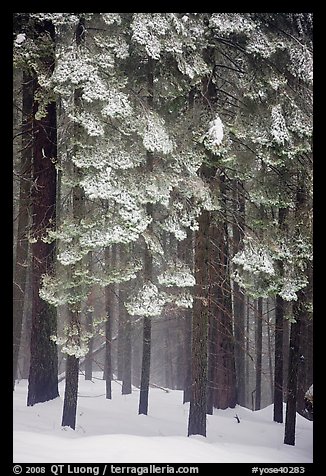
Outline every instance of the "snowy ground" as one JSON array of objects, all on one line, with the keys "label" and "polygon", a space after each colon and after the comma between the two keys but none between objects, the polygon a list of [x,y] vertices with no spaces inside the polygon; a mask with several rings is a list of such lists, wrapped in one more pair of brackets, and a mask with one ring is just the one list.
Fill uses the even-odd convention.
[{"label": "snowy ground", "polygon": [[[105,400],[105,384],[103,380],[86,381],[81,376],[80,381],[76,431],[60,427],[64,390],[64,381],[60,385],[60,399],[26,408],[27,381],[23,380],[17,383],[14,393],[14,452],[13,459],[15,463],[111,463],[216,463],[220,462],[235,463],[247,462],[254,463],[301,463],[312,462],[312,423],[299,415],[297,417],[297,427],[296,446],[283,445],[284,425],[272,422],[272,405],[256,413],[242,407],[224,410],[215,410],[214,415],[207,415],[207,438],[199,436],[187,437],[187,427],[189,404],[182,405],[182,391],[166,391],[156,388],[150,388],[149,411],[148,416],[138,415],[138,404],[139,392],[136,388],[131,395],[121,396],[121,387],[118,382],[113,382],[113,400]],[[235,413],[239,416],[241,423],[236,423]]]}]

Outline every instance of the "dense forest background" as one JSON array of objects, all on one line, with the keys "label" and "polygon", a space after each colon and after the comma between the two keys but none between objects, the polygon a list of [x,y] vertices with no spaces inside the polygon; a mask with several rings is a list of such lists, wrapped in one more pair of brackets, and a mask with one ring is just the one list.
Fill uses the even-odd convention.
[{"label": "dense forest background", "polygon": [[123,395],[132,392],[132,385],[140,388],[139,413],[147,414],[151,386],[184,390],[184,402],[190,402],[188,434],[206,434],[206,413],[239,405],[255,410],[274,403],[274,421],[285,422],[284,443],[295,445],[295,411],[312,420],[313,369],[312,270],[312,13],[18,13],[14,15],[13,138],[14,244],[13,321],[13,382],[22,378],[29,379],[27,406],[58,397],[58,381],[66,379],[62,424],[75,429],[79,373],[92,380],[92,372],[102,370],[106,397],[111,398],[111,379],[120,380]]}]

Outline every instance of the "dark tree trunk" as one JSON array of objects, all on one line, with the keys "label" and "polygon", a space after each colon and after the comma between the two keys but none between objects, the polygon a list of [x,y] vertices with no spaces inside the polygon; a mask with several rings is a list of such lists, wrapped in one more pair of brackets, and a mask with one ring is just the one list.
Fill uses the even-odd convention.
[{"label": "dark tree trunk", "polygon": [[151,342],[151,317],[144,317],[143,322],[143,348],[142,361],[141,382],[140,391],[139,408],[138,413],[147,415],[148,411],[148,398],[149,392],[150,370]]},{"label": "dark tree trunk", "polygon": [[185,347],[185,355],[184,359],[185,363],[184,382],[183,403],[189,402],[191,394],[191,365],[192,357],[191,353],[192,331],[192,311],[185,312],[184,325]]},{"label": "dark tree trunk", "polygon": [[[77,410],[78,396],[79,370],[79,359],[72,355],[67,355],[66,368],[66,382],[62,422],[62,426],[70,426],[74,431],[75,427]],[[85,195],[83,190],[79,185],[75,185],[73,189],[73,217],[78,224],[85,214]],[[69,308],[69,323],[72,328],[79,328],[79,316],[80,304],[77,303]],[[80,19],[76,29],[76,44],[80,45],[84,38],[85,30],[85,24],[84,19]],[[76,106],[80,102],[81,94],[81,89],[76,89],[74,93],[74,101]],[[81,133],[80,126],[75,125],[75,140],[79,137]],[[80,270],[83,262],[79,261],[72,267],[71,271],[75,272],[76,268]],[[74,165],[74,177],[80,178],[80,170]],[[77,337],[77,344],[80,344],[79,335]]]},{"label": "dark tree trunk", "polygon": [[273,353],[272,348],[271,325],[271,315],[269,302],[269,298],[267,298],[266,303],[267,326],[268,351],[268,355],[269,373],[270,377],[271,395],[271,401],[273,401],[274,385],[273,370],[272,357]]},{"label": "dark tree trunk", "polygon": [[[302,353],[302,346],[301,339],[303,323],[307,318],[312,297],[312,267],[310,262],[306,261],[306,269],[308,281],[308,285],[297,292],[297,300],[293,302],[293,315],[295,322],[291,322],[289,359],[288,380],[286,414],[284,443],[290,445],[295,445],[295,439],[296,433],[295,429],[296,423],[296,416],[298,397],[298,385],[299,369]],[[302,173],[298,177],[298,183],[296,195],[296,208],[295,212],[296,224],[296,231],[300,233],[304,230],[307,233],[312,233],[311,224],[310,210],[307,210],[308,199],[309,200],[306,188],[306,178]]]},{"label": "dark tree trunk", "polygon": [[32,153],[32,134],[33,80],[31,76],[23,72],[22,114],[23,112],[22,125],[22,148],[20,169],[19,198],[18,223],[16,251],[13,286],[13,387],[17,376],[17,368],[22,329],[24,305],[24,299],[26,295],[27,267],[28,267],[28,241],[26,233],[29,219],[30,193]]},{"label": "dark tree trunk", "polygon": [[284,444],[295,445],[296,408],[297,402],[297,391],[298,369],[300,358],[300,333],[302,313],[300,308],[301,306],[301,302],[294,302],[293,307],[293,314],[296,321],[295,323],[291,323],[290,340],[289,362],[288,385],[286,410],[285,429]]},{"label": "dark tree trunk", "polygon": [[[285,403],[286,401],[287,390],[288,378],[289,358],[289,354],[290,328],[290,324],[288,320],[284,318],[283,323],[283,399]],[[288,311],[290,307],[290,303],[283,301],[284,309],[284,315],[287,315]]]},{"label": "dark tree trunk", "polygon": [[[141,380],[140,391],[139,408],[138,413],[147,415],[148,411],[148,403],[151,359],[151,318],[145,316],[143,320],[143,348],[142,361]],[[148,94],[147,101],[149,107],[153,107],[154,81],[154,61],[148,56],[147,73]],[[151,282],[153,278],[153,259],[149,249],[145,247],[144,260],[144,282]],[[149,174],[153,171],[153,154],[147,150],[146,161],[146,169]],[[152,203],[147,203],[146,208],[147,215],[151,217],[153,213],[153,207]],[[148,225],[149,232],[152,232],[152,225]]]},{"label": "dark tree trunk", "polygon": [[256,379],[255,406],[255,410],[261,410],[261,398],[262,366],[262,334],[263,312],[263,304],[261,296],[257,301],[256,316]]},{"label": "dark tree trunk", "polygon": [[246,390],[246,405],[250,397],[249,394],[249,388],[250,366],[249,352],[250,334],[250,300],[249,295],[246,300],[246,326],[245,347],[245,379],[247,392]]},{"label": "dark tree trunk", "polygon": [[[237,282],[233,282],[233,308],[234,328],[235,350],[236,379],[237,385],[237,403],[242,406],[245,406],[246,400],[245,360],[245,297]],[[235,210],[237,221],[233,226],[233,255],[240,251],[244,234],[245,218],[245,200],[243,195],[240,190],[241,184],[235,181],[234,186],[234,200],[236,209]]]},{"label": "dark tree trunk", "polygon": [[[85,368],[85,380],[92,380],[92,369],[93,355],[92,357],[93,351],[93,338],[91,337],[89,341],[88,348],[89,349],[87,355],[85,356],[85,360],[84,364]],[[91,311],[87,311],[86,318],[86,325],[88,333],[93,331],[93,314]]]},{"label": "dark tree trunk", "polygon": [[280,296],[276,296],[275,319],[275,346],[274,379],[274,397],[273,418],[274,422],[283,423],[283,331],[284,309],[284,301]]},{"label": "dark tree trunk", "polygon": [[[59,395],[57,378],[58,370],[57,348],[55,343],[51,341],[50,336],[56,334],[56,309],[40,298],[39,291],[41,284],[42,275],[53,272],[55,253],[55,243],[45,243],[42,239],[47,230],[55,227],[56,195],[56,171],[53,160],[57,156],[56,133],[56,105],[53,101],[46,108],[46,116],[38,120],[34,118],[38,108],[38,104],[35,100],[33,110],[33,179],[32,192],[33,236],[36,241],[32,245],[32,286],[33,292],[32,303],[31,354],[27,406],[53,399]],[[50,24],[40,32],[49,33],[54,40],[54,26]],[[53,58],[47,60],[49,68],[53,67]]]},{"label": "dark tree trunk", "polygon": [[208,358],[207,381],[207,414],[213,415],[214,391],[214,386],[215,382],[214,380],[216,361],[216,353],[217,331],[217,318],[216,314],[211,311],[211,305],[210,307],[209,319],[208,328]]},{"label": "dark tree trunk", "polygon": [[66,381],[64,403],[62,419],[62,425],[63,427],[67,426],[75,430],[76,422],[76,413],[78,393],[79,362],[79,359],[72,355],[68,355],[66,362]]},{"label": "dark tree trunk", "polygon": [[[123,304],[119,301],[118,328],[117,351],[117,379],[122,382],[123,378],[124,360],[125,356],[124,353],[125,343],[125,321],[124,323],[125,313],[122,308]],[[120,289],[121,285],[120,282],[118,286],[119,288],[119,297],[120,295]]]},{"label": "dark tree trunk", "polygon": [[209,302],[210,310],[216,321],[216,327],[215,348],[214,352],[215,356],[214,385],[213,383],[214,391],[213,403],[214,407],[224,409],[229,407],[233,408],[236,404],[236,373],[235,364],[232,305],[228,246],[229,242],[229,238],[226,217],[226,192],[224,179],[221,175],[219,185],[221,190],[224,209],[224,216],[222,220],[210,226],[210,253],[209,268],[210,298]]},{"label": "dark tree trunk", "polygon": [[[92,336],[88,342],[88,351],[86,355],[84,360],[85,376],[85,380],[92,380],[93,360],[93,355],[94,345],[93,347],[94,340]],[[93,311],[86,309],[86,329],[88,333],[93,334]],[[94,287],[91,293],[87,300],[86,306],[88,307],[93,306],[95,288]],[[91,275],[92,273],[93,263],[92,252],[89,252],[88,257],[88,265]]]},{"label": "dark tree trunk", "polygon": [[[183,403],[190,402],[191,386],[191,344],[192,322],[192,309],[187,309],[182,312],[182,332],[184,337],[183,340],[183,365],[182,369],[183,391]],[[193,272],[193,232],[191,229],[187,229],[187,239],[177,243],[177,251],[179,259],[189,266]]]},{"label": "dark tree trunk", "polygon": [[[116,285],[113,283],[105,288],[105,306],[107,319],[105,325],[105,353],[104,374],[104,378],[106,382],[106,399],[112,399],[112,376],[113,372],[112,357],[112,333],[113,323],[117,313],[117,297],[115,294]],[[116,267],[117,257],[117,245],[113,244],[111,248],[105,248],[105,268],[108,269]]]},{"label": "dark tree trunk", "polygon": [[[132,393],[131,380],[132,351],[131,344],[131,319],[124,305],[128,295],[128,292],[126,283],[120,283],[119,288],[119,322],[120,324],[120,319],[123,324],[123,357],[122,380],[122,394],[124,395]],[[120,265],[123,266],[127,265],[127,261],[123,258],[128,255],[129,250],[125,249],[120,254]]]},{"label": "dark tree trunk", "polygon": [[305,395],[310,386],[313,384],[313,321],[311,313],[309,310],[309,302],[312,302],[312,296],[313,292],[312,285],[312,267],[309,262],[308,269],[309,283],[305,290],[304,298],[305,302],[306,312],[302,313],[301,330],[300,364],[298,371],[298,383],[297,406],[297,412],[308,419],[312,419],[312,415],[311,412],[307,411],[306,404]]},{"label": "dark tree trunk", "polygon": [[188,426],[188,436],[198,434],[206,437],[207,385],[207,356],[208,334],[208,306],[209,302],[208,283],[209,238],[210,213],[204,210],[199,218],[199,228],[195,235],[195,276],[196,280],[193,310],[192,335],[192,376],[191,395]]},{"label": "dark tree trunk", "polygon": [[[284,302],[281,296],[277,295],[275,305],[275,354],[274,377],[274,403],[273,418],[275,422],[283,423],[283,340]],[[283,208],[279,209],[278,223],[279,227],[282,232],[286,232],[286,224],[287,210]],[[280,276],[283,276],[283,263],[279,261],[278,265]]]}]

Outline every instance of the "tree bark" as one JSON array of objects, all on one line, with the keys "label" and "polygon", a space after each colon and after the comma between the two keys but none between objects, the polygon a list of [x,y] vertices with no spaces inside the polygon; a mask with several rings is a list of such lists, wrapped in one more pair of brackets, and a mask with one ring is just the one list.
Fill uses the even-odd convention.
[{"label": "tree bark", "polygon": [[78,392],[79,363],[79,359],[72,355],[68,355],[66,363],[66,379],[65,394],[63,411],[62,418],[62,427],[68,426],[74,430],[76,426],[76,415]]},{"label": "tree bark", "polygon": [[26,233],[29,222],[30,190],[31,178],[32,148],[32,130],[33,85],[33,79],[28,73],[23,73],[23,82],[22,105],[23,114],[22,123],[22,148],[20,170],[18,223],[13,288],[13,388],[17,377],[18,357],[19,353],[22,330],[25,293],[26,289],[28,258],[28,241]]},{"label": "tree bark", "polygon": [[[66,383],[64,401],[62,420],[62,426],[68,426],[75,430],[76,416],[77,412],[79,375],[79,359],[72,355],[68,355],[66,363]],[[73,189],[73,216],[77,223],[85,216],[85,195],[83,189],[77,184]],[[70,326],[79,328],[79,316],[80,304],[77,303],[71,306],[68,312]],[[84,19],[80,19],[76,29],[76,44],[80,45],[84,38],[85,32],[85,24]],[[76,89],[74,93],[74,104],[77,105],[80,100],[81,94],[81,89]],[[76,125],[75,128],[75,138],[79,138],[81,131],[80,126]],[[79,261],[71,267],[73,272],[75,267],[81,268],[83,262]],[[74,165],[74,174],[77,178],[80,173],[78,168]],[[79,334],[76,339],[79,340]]]},{"label": "tree bark", "polygon": [[[106,311],[105,334],[105,357],[104,372],[104,376],[106,383],[106,399],[112,399],[112,323],[113,317],[111,312],[113,299],[112,293],[113,283],[105,288],[105,303]],[[110,248],[107,247],[105,250],[105,268],[108,269],[113,265],[113,248],[110,253]]]},{"label": "tree bark", "polygon": [[[274,376],[274,399],[273,418],[275,422],[283,423],[283,375],[284,371],[283,366],[283,343],[284,335],[283,337],[284,307],[284,302],[281,296],[277,295],[275,305],[275,353]],[[278,221],[279,227],[282,232],[286,232],[286,225],[285,223],[287,215],[287,210],[280,207],[279,212]],[[283,276],[283,263],[279,261],[278,265],[280,276]]]},{"label": "tree bark", "polygon": [[210,213],[204,210],[198,220],[199,228],[195,235],[195,276],[196,280],[193,310],[192,335],[192,378],[191,395],[188,425],[188,436],[198,434],[206,437],[207,385],[207,356],[208,334],[208,306],[209,302],[208,285],[208,276],[209,240],[208,235],[210,223]]},{"label": "tree bark", "polygon": [[290,340],[289,362],[288,385],[286,411],[284,443],[284,444],[295,445],[296,408],[297,400],[297,392],[298,370],[300,355],[300,345],[299,341],[300,339],[301,321],[302,315],[300,302],[294,302],[293,307],[293,314],[296,321],[295,323],[291,323]]},{"label": "tree bark", "polygon": [[[234,328],[235,350],[236,379],[237,387],[237,403],[242,406],[245,406],[246,400],[245,360],[245,296],[237,283],[233,281],[233,310]],[[234,189],[235,214],[237,218],[237,222],[233,224],[233,255],[240,251],[244,234],[245,218],[245,200],[240,190],[240,184],[236,182],[234,182]]]},{"label": "tree bark", "polygon": [[[145,316],[143,320],[143,346],[142,363],[139,408],[138,413],[147,415],[148,411],[148,400],[150,375],[151,353],[151,320],[149,317]],[[152,58],[148,57],[147,70],[147,75],[148,93],[147,102],[149,107],[153,107],[154,81],[154,62]],[[144,282],[151,282],[153,278],[153,259],[150,250],[145,246],[144,261]],[[150,174],[153,170],[153,156],[152,152],[147,151],[146,158],[146,171]],[[151,203],[147,203],[146,208],[147,215],[151,217],[153,213],[153,206]],[[150,233],[152,230],[152,225],[150,224],[148,228]]]},{"label": "tree bark", "polygon": [[[55,343],[51,341],[50,336],[56,334],[56,309],[39,297],[42,275],[53,272],[55,253],[55,244],[42,241],[43,236],[46,235],[47,229],[55,228],[56,194],[56,171],[53,161],[57,155],[56,105],[53,101],[46,106],[46,116],[38,120],[35,117],[39,104],[34,99],[33,112],[33,183],[31,192],[33,221],[32,229],[35,242],[32,245],[32,308],[31,353],[27,405],[29,406],[56,398],[59,394],[58,389],[58,369],[57,348]],[[54,26],[48,22],[40,27],[40,33],[46,33],[51,35],[54,41]],[[45,60],[49,68],[53,68],[54,59],[50,57]]]},{"label": "tree bark", "polygon": [[283,300],[280,296],[276,296],[275,319],[275,346],[274,379],[274,395],[273,418],[274,422],[283,423],[283,331],[284,309],[284,304]]},{"label": "tree bark", "polygon": [[[88,352],[85,358],[84,367],[85,365],[85,380],[92,380],[92,368],[93,356],[92,358],[93,350],[93,338],[92,336],[89,340],[88,347]],[[86,327],[88,332],[92,332],[93,330],[93,312],[91,311],[87,311],[86,318]]]},{"label": "tree bark", "polygon": [[263,305],[261,296],[257,301],[256,316],[256,379],[255,406],[255,410],[261,410],[261,394],[262,388],[261,390],[262,364],[262,339]]}]

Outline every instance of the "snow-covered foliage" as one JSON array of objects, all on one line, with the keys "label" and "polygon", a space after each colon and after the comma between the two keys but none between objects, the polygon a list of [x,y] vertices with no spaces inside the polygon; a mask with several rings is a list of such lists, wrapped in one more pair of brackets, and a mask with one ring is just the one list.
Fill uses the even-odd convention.
[{"label": "snow-covered foliage", "polygon": [[[191,294],[183,288],[193,286],[195,280],[182,264],[172,270],[162,247],[162,232],[172,233],[180,242],[186,238],[188,229],[196,230],[202,208],[215,212],[221,205],[220,191],[211,189],[199,174],[203,162],[213,167],[231,183],[241,181],[247,199],[246,216],[248,230],[243,246],[233,259],[234,277],[251,295],[280,294],[285,300],[295,300],[299,290],[306,286],[307,263],[311,261],[311,226],[303,226],[301,231],[291,225],[296,209],[296,179],[305,173],[308,200],[312,198],[312,170],[304,165],[312,156],[312,46],[310,36],[311,22],[306,14],[240,13],[132,13],[97,13],[93,14],[29,13],[24,29],[14,33],[14,65],[27,67],[37,73],[40,87],[38,93],[40,116],[49,101],[59,100],[59,150],[62,179],[68,196],[78,189],[85,193],[85,202],[92,204],[85,217],[72,218],[68,210],[57,230],[43,239],[58,240],[58,263],[71,273],[65,284],[58,276],[44,278],[41,296],[55,305],[67,304],[73,306],[86,300],[92,284],[138,279],[142,288],[128,309],[133,314],[157,316],[167,302],[187,307],[191,302]],[[133,243],[141,240],[162,266],[157,283],[143,283],[139,267],[96,278],[82,272],[86,255],[91,251],[100,252],[116,243]],[[28,27],[42,20],[50,20],[55,27],[56,41],[48,35],[37,38]],[[282,208],[290,210],[290,231],[278,230],[275,211]],[[55,67],[53,72],[41,61],[55,48]],[[215,97],[209,97],[204,79],[210,81],[217,92]],[[82,18],[83,40],[76,42],[76,27]],[[285,263],[283,277],[279,272],[278,261]],[[170,291],[180,286],[181,295]]]},{"label": "snow-covered foliage", "polygon": [[160,292],[156,285],[150,282],[143,285],[143,286],[136,295],[125,303],[125,305],[129,313],[129,314],[147,317],[159,316],[162,312],[162,310],[167,301],[165,293]]},{"label": "snow-covered foliage", "polygon": [[305,395],[305,399],[311,402],[312,404],[313,402],[313,383],[306,392]]},{"label": "snow-covered foliage", "polygon": [[195,285],[195,279],[189,267],[179,260],[174,262],[170,262],[167,264],[167,268],[163,273],[158,276],[158,283],[166,287],[191,287]]}]

